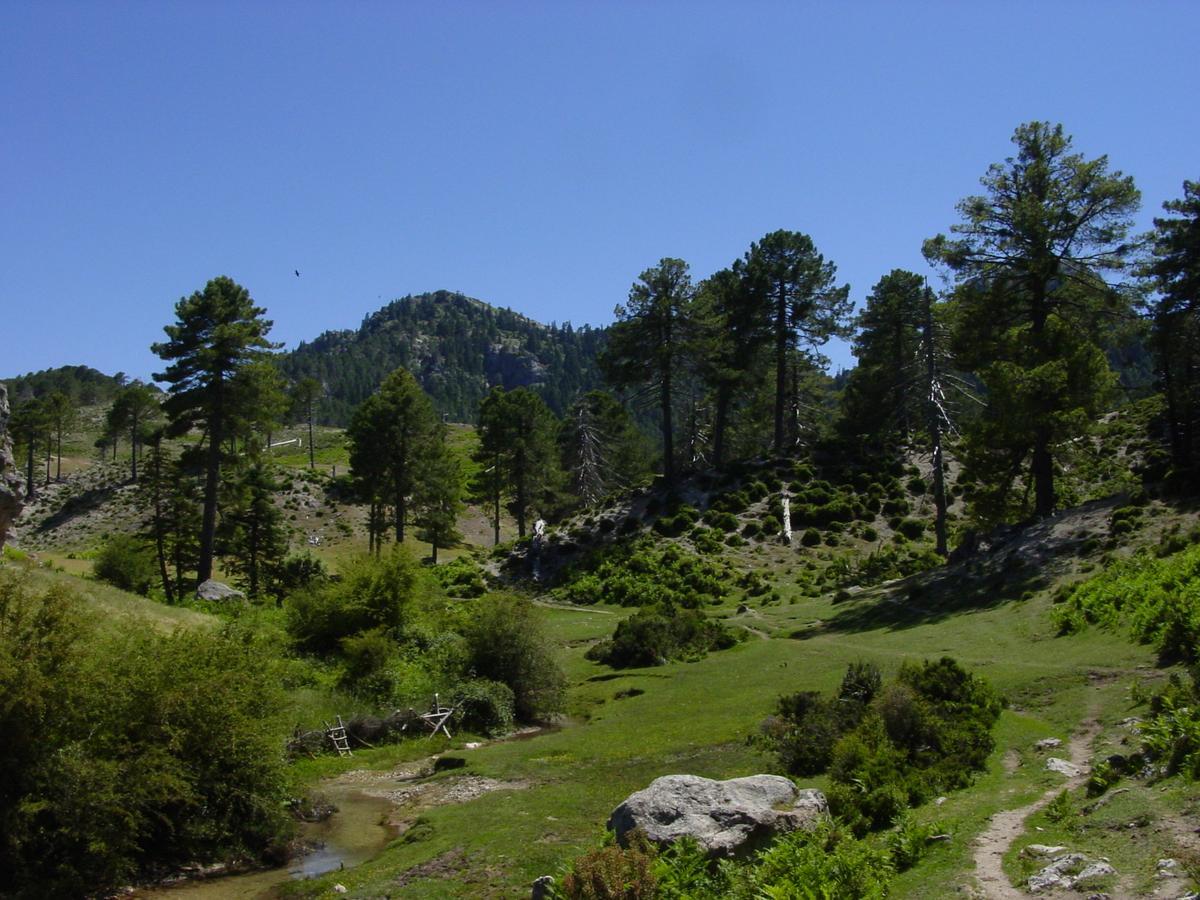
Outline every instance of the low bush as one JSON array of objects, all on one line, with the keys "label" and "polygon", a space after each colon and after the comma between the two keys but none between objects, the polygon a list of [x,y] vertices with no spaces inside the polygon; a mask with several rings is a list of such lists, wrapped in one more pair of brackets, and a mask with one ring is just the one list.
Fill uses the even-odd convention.
[{"label": "low bush", "polygon": [[142,540],[131,535],[113,534],[104,541],[97,552],[93,564],[93,574],[100,580],[126,591],[146,596],[159,578],[156,558],[152,549]]},{"label": "low bush", "polygon": [[379,629],[395,638],[400,636],[406,623],[412,616],[420,575],[420,567],[403,548],[395,547],[379,557],[364,555],[345,563],[341,580],[313,584],[287,598],[285,605],[286,628],[300,650],[330,655],[339,650],[343,639],[373,629]]},{"label": "low bush", "polygon": [[725,597],[731,579],[729,565],[721,560],[698,556],[675,545],[659,547],[648,537],[603,549],[594,554],[582,568],[571,573],[564,584],[553,593],[561,601],[583,604],[600,602],[624,606],[652,606],[665,603],[686,607],[696,607]]},{"label": "low bush", "polygon": [[455,719],[460,728],[487,735],[502,734],[511,730],[515,721],[515,695],[508,685],[500,682],[481,679],[473,679],[460,684],[453,692],[453,702],[456,709]]},{"label": "low bush", "polygon": [[461,598],[477,598],[486,593],[486,584],[480,567],[469,557],[461,556],[449,563],[434,568],[435,576],[449,596]]},{"label": "low bush", "polygon": [[729,512],[715,511],[711,510],[705,516],[705,521],[712,527],[718,529],[723,532],[731,532],[736,531],[738,524],[738,520],[735,514]]},{"label": "low bush", "polygon": [[1073,633],[1091,625],[1128,628],[1136,640],[1155,646],[1164,660],[1196,661],[1200,638],[1200,546],[1195,546],[1161,559],[1149,552],[1143,552],[1124,560],[1113,562],[1103,572],[1075,586],[1065,601],[1052,608],[1051,616],[1061,634]]},{"label": "low bush", "polygon": [[903,664],[894,681],[883,686],[875,667],[859,663],[849,669],[837,696],[829,699],[810,691],[783,698],[762,730],[787,772],[809,776],[829,771],[831,809],[858,834],[887,826],[908,807],[925,801],[936,793],[966,786],[973,773],[982,769],[994,744],[991,731],[1001,707],[991,688],[947,657],[937,661]]},{"label": "low bush", "polygon": [[285,807],[283,697],[258,641],[234,628],[180,630],[165,636],[141,627],[100,631],[88,617],[83,602],[59,585],[37,585],[28,575],[0,569],[0,731],[0,772],[0,896],[75,897],[104,895],[153,871],[240,857],[262,858],[280,848],[290,829]]},{"label": "low bush", "polygon": [[680,608],[668,604],[641,610],[619,623],[611,639],[600,642],[587,650],[587,658],[615,668],[625,668],[661,665],[673,660],[692,660],[701,658],[710,651],[728,648],[737,642],[737,635],[719,621],[707,618],[700,610]]},{"label": "low bush", "polygon": [[541,721],[561,710],[565,699],[566,680],[550,642],[544,635],[535,607],[526,599],[503,595],[489,595],[472,608],[472,617],[464,629],[470,667],[477,677],[506,685],[512,690],[514,712],[519,722]]}]

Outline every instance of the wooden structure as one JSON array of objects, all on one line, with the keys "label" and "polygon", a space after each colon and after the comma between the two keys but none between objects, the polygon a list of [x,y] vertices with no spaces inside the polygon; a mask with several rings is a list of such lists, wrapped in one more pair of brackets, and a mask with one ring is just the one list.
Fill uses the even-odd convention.
[{"label": "wooden structure", "polygon": [[336,725],[331,725],[324,721],[325,731],[327,736],[334,746],[340,757],[352,756],[352,752],[349,747],[348,738],[342,717],[339,714],[336,718]]},{"label": "wooden structure", "polygon": [[431,734],[427,737],[431,738],[441,731],[445,734],[447,738],[452,738],[451,734],[445,724],[455,711],[455,707],[446,707],[441,705],[439,694],[435,693],[431,707],[429,712],[419,716],[431,730]]}]

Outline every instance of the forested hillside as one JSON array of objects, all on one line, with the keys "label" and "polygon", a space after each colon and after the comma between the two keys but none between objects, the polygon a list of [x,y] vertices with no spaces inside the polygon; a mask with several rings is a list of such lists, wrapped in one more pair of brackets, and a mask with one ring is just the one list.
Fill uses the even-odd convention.
[{"label": "forested hillside", "polygon": [[531,387],[560,415],[574,399],[602,382],[595,362],[606,335],[605,329],[539,324],[508,309],[500,309],[457,293],[439,291],[398,299],[365,318],[359,330],[328,331],[281,358],[281,369],[292,380],[311,375],[324,383],[328,397],[322,403],[321,420],[328,424],[346,424],[352,409],[373,393],[388,374],[400,366],[410,371],[433,400],[436,410],[455,421],[474,421],[480,403],[491,387]]},{"label": "forested hillside", "polygon": [[7,383],[10,394],[14,401],[44,397],[56,391],[61,392],[76,405],[91,405],[110,402],[127,380],[123,372],[110,376],[86,365],[68,365],[1,379]]}]

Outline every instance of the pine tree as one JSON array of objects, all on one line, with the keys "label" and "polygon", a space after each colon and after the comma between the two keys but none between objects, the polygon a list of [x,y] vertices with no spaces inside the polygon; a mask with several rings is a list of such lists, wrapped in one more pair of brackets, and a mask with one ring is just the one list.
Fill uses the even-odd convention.
[{"label": "pine tree", "polygon": [[663,258],[656,267],[645,270],[631,288],[627,303],[615,309],[617,321],[610,329],[608,345],[601,358],[601,366],[609,383],[618,388],[639,387],[657,392],[661,428],[664,482],[669,489],[675,485],[676,471],[674,429],[675,379],[689,353],[693,329],[692,306],[694,293],[687,264],[681,259]]},{"label": "pine tree", "polygon": [[445,442],[445,425],[439,425],[440,437],[436,439],[429,455],[422,461],[414,497],[415,520],[420,529],[418,536],[431,544],[431,560],[436,566],[439,548],[449,547],[461,540],[461,535],[456,529],[457,521],[463,507],[464,475],[460,461]]},{"label": "pine tree", "polygon": [[798,428],[798,404],[793,387],[800,381],[798,366],[804,362],[797,351],[822,346],[831,336],[844,334],[851,307],[848,285],[836,286],[836,266],[817,251],[810,237],[802,233],[779,230],[766,235],[744,255],[751,301],[772,330],[774,347],[775,386],[773,447],[776,453],[783,453],[787,445],[796,439]]},{"label": "pine tree", "polygon": [[924,243],[926,258],[945,265],[957,277],[958,349],[986,386],[989,404],[973,443],[978,461],[986,461],[987,475],[1001,497],[1028,461],[1037,516],[1048,516],[1056,507],[1054,479],[1056,445],[1085,431],[1091,418],[1098,413],[1114,381],[1099,345],[1099,321],[1106,316],[1129,315],[1129,301],[1100,277],[1100,273],[1122,271],[1135,247],[1126,238],[1141,197],[1131,178],[1109,171],[1106,156],[1089,161],[1074,153],[1061,125],[1033,122],[1019,126],[1013,136],[1017,155],[990,167],[982,182],[987,195],[967,197],[958,206],[962,221],[951,228],[956,240],[940,235]]},{"label": "pine tree", "polygon": [[428,397],[407,370],[397,368],[384,382],[375,398],[361,405],[352,419],[348,434],[351,444],[351,470],[356,479],[363,480],[365,492],[378,503],[386,503],[392,507],[396,543],[403,543],[409,516],[409,507],[423,461],[433,452],[437,438],[438,420]]},{"label": "pine tree", "polygon": [[273,501],[279,485],[268,466],[260,460],[254,460],[241,471],[227,487],[227,496],[221,524],[221,534],[224,553],[229,559],[229,566],[252,600],[273,589],[288,546],[288,536],[281,513]]},{"label": "pine tree", "polygon": [[1174,215],[1154,219],[1153,256],[1145,270],[1159,296],[1151,307],[1153,348],[1161,387],[1165,399],[1173,462],[1179,471],[1189,473],[1194,479],[1200,468],[1200,182],[1184,181],[1182,198],[1165,202],[1162,209]]},{"label": "pine tree", "polygon": [[224,275],[208,282],[204,289],[179,300],[175,308],[177,322],[163,327],[169,341],[154,344],[151,350],[170,365],[154,379],[170,384],[164,408],[169,420],[170,435],[182,436],[195,427],[202,430],[207,445],[202,518],[199,540],[198,581],[212,578],[223,442],[235,431],[239,415],[246,412],[240,403],[238,375],[260,354],[273,346],[266,338],[272,323],[263,317],[266,310],[254,305],[247,290]]},{"label": "pine tree", "polygon": [[310,376],[306,376],[297,381],[293,386],[291,394],[293,407],[298,418],[307,424],[310,469],[315,468],[314,424],[319,404],[324,392],[324,387],[319,380]]}]

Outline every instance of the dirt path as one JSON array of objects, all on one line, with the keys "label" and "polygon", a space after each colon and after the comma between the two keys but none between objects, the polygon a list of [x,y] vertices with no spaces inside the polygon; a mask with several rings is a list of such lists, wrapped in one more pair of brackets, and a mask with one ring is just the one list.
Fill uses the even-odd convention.
[{"label": "dirt path", "polygon": [[1068,741],[1067,750],[1070,761],[1081,769],[1081,773],[1051,788],[1035,801],[1023,807],[998,813],[991,818],[986,829],[975,841],[974,857],[976,878],[986,900],[1025,900],[1029,895],[1011,885],[1002,869],[1002,859],[1014,842],[1024,831],[1025,819],[1048,804],[1062,791],[1076,788],[1087,780],[1086,766],[1091,745],[1101,728],[1093,710],[1078,732]]}]

